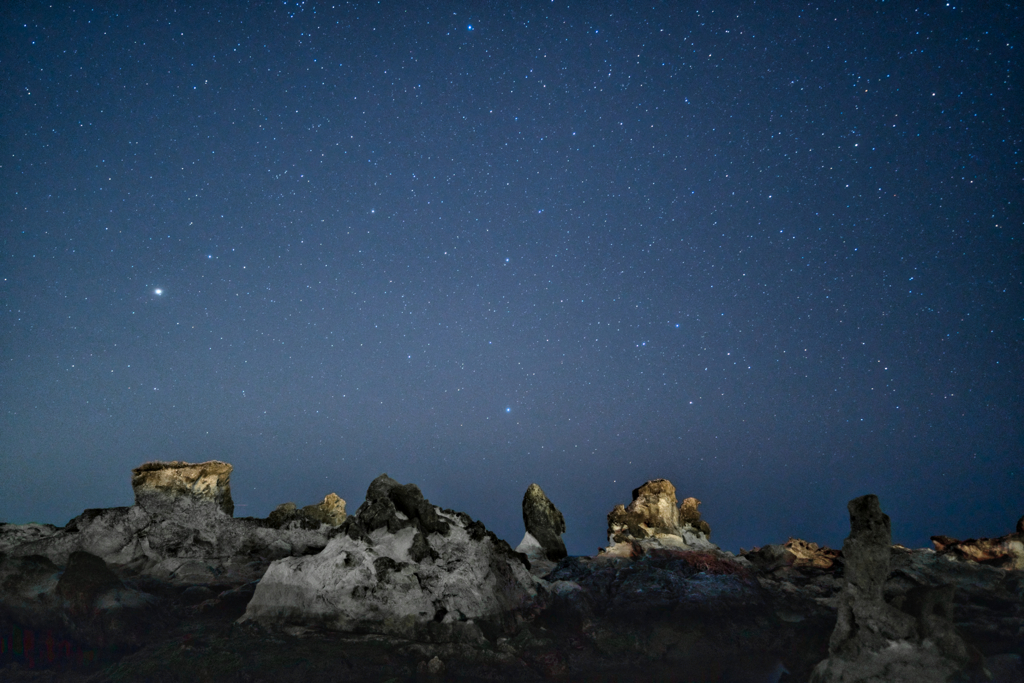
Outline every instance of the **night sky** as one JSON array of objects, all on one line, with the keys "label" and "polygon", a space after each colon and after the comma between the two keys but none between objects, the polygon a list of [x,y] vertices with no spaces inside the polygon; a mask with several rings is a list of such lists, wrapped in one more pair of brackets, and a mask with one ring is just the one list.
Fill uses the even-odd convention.
[{"label": "night sky", "polygon": [[536,481],[565,514],[569,552],[590,555],[606,542],[606,514],[648,478],[669,478],[682,496],[697,496],[715,541],[728,551],[799,537],[836,547],[848,533],[847,500],[875,492],[893,521],[894,541],[919,548],[934,534],[972,537],[1008,534],[1024,510],[1022,164],[1021,8],[933,3],[564,3],[220,3],[3,3],[0,54],[0,231],[0,521],[65,523],[84,509],[132,504],[129,469],[150,460],[230,461],[236,516],[266,516],[278,503],[312,504],[334,490],[355,510],[378,473],[418,485],[433,503],[469,513],[514,545],[522,538],[521,496]]}]

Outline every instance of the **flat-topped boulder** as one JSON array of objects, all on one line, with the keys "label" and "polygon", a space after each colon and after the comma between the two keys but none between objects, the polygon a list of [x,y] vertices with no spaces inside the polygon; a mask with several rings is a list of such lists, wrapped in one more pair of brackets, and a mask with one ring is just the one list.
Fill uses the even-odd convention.
[{"label": "flat-topped boulder", "polygon": [[233,515],[234,508],[230,488],[230,475],[233,469],[230,464],[216,460],[199,463],[189,463],[181,461],[162,462],[158,461],[146,463],[132,470],[132,483],[136,504],[153,514],[166,514],[182,508],[207,507],[219,510],[229,516]]}]

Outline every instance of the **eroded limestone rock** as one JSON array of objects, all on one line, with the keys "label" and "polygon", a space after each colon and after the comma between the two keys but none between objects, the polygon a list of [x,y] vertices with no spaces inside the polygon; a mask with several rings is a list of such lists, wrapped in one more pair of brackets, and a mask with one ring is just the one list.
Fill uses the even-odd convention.
[{"label": "eroded limestone rock", "polygon": [[602,552],[613,556],[634,557],[650,548],[662,548],[678,550],[718,550],[707,538],[710,528],[701,518],[697,509],[700,503],[696,498],[688,498],[677,508],[676,489],[667,479],[650,480],[633,491],[633,500],[628,506],[618,505],[608,514],[609,547]]},{"label": "eroded limestone rock", "polygon": [[1008,570],[1024,570],[1024,517],[1017,524],[1017,532],[997,538],[970,539],[962,541],[946,536],[932,536],[931,540],[937,552],[957,559],[982,563]]},{"label": "eroded limestone rock", "polygon": [[383,474],[370,485],[365,501],[323,551],[314,556],[285,558],[272,563],[258,585],[242,620],[277,627],[325,628],[339,631],[389,634],[425,640],[475,642],[482,637],[481,625],[506,630],[515,624],[515,615],[535,594],[534,583],[520,555],[466,515],[432,506],[414,484],[402,485]]},{"label": "eroded limestone rock", "polygon": [[324,524],[333,527],[341,525],[347,517],[346,510],[346,502],[334,493],[329,493],[320,504],[306,506],[300,509],[295,504],[290,502],[279,505],[267,518],[268,525],[277,529],[286,528],[306,528],[315,529]]},{"label": "eroded limestone rock", "polygon": [[940,585],[915,585],[905,592],[897,606],[885,600],[886,581],[889,575],[892,549],[890,518],[881,511],[877,496],[868,495],[849,501],[851,532],[843,547],[845,586],[839,600],[837,622],[829,643],[829,657],[816,667],[811,678],[812,683],[914,683],[920,681],[951,681],[964,673],[970,660],[967,647],[954,628],[952,620],[952,587]]},{"label": "eroded limestone rock", "polygon": [[202,463],[189,463],[180,461],[164,462],[157,461],[144,464],[132,470],[132,484],[137,505],[154,514],[167,514],[177,508],[186,508],[196,506],[213,506],[229,516],[233,515],[234,506],[230,490],[230,475],[233,468],[230,464],[218,461],[210,461]]}]

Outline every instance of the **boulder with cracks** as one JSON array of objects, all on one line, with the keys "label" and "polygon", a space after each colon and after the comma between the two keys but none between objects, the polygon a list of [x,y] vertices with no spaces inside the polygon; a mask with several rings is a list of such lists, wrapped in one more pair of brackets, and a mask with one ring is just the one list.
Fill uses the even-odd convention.
[{"label": "boulder with cracks", "polygon": [[536,594],[535,581],[528,571],[526,559],[466,515],[431,505],[414,484],[402,485],[383,474],[371,483],[364,502],[322,552],[314,556],[285,558],[272,563],[261,580],[242,620],[276,628],[305,629],[384,634],[432,642],[475,642],[513,630],[519,613]]}]

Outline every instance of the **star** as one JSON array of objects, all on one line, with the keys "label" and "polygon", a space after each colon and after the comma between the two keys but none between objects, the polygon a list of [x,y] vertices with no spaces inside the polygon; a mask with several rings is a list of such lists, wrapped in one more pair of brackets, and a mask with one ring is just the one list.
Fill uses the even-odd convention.
[{"label": "star", "polygon": [[160,296],[163,294],[163,290],[160,288],[156,288],[152,291],[156,296]]}]

